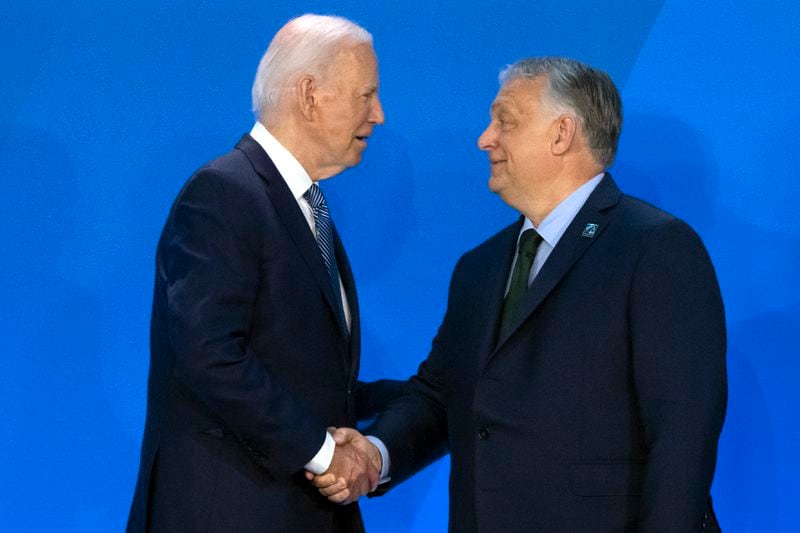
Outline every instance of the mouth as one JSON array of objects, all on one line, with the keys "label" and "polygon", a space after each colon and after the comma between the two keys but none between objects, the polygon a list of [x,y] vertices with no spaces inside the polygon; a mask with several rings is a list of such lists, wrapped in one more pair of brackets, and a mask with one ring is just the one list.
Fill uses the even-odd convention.
[{"label": "mouth", "polygon": [[362,143],[366,144],[366,140],[368,139],[369,135],[365,135],[363,136],[355,136],[355,139],[362,142]]},{"label": "mouth", "polygon": [[490,160],[490,165],[494,166],[505,162],[505,160]]}]

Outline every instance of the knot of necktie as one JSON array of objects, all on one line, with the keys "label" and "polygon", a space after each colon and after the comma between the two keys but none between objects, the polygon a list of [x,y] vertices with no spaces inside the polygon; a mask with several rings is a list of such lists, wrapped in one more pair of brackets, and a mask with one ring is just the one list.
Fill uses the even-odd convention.
[{"label": "knot of necktie", "polygon": [[520,238],[519,245],[519,249],[518,253],[525,256],[527,258],[532,261],[535,257],[539,246],[543,238],[533,229],[529,229],[524,231]]},{"label": "knot of necktie", "polygon": [[304,193],[304,197],[308,202],[312,209],[315,210],[322,207],[327,209],[327,207],[323,193],[319,186],[315,183]]}]

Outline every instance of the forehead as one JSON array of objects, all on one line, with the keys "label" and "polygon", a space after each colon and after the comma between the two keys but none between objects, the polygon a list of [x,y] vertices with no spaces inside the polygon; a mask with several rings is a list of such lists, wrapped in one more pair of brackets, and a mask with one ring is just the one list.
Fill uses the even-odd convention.
[{"label": "forehead", "polygon": [[501,88],[492,104],[491,109],[492,113],[507,111],[511,111],[526,114],[534,111],[542,106],[542,98],[547,88],[547,78],[540,76],[533,79],[523,78],[516,78],[504,84]]},{"label": "forehead", "polygon": [[361,44],[345,46],[335,55],[328,72],[328,77],[333,81],[341,81],[351,84],[362,85],[373,84],[377,84],[377,59],[372,46],[368,44],[363,43]]}]

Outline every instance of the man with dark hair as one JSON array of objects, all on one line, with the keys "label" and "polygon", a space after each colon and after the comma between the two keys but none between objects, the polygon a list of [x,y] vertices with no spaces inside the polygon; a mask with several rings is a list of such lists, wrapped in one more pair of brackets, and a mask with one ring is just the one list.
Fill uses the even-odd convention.
[{"label": "man with dark hair", "polygon": [[318,182],[358,163],[375,125],[383,124],[384,116],[378,94],[377,62],[368,31],[340,17],[305,15],[290,21],[277,33],[262,60],[253,86],[253,107],[258,121],[233,151],[205,165],[186,183],[171,209],[158,246],[151,328],[151,355],[147,414],[138,480],[127,531],[188,532],[344,532],[364,530],[357,505],[338,506],[325,499],[304,479],[304,472],[333,474],[345,478],[357,492],[375,488],[380,472],[365,453],[347,442],[337,447],[326,427],[351,425],[374,412],[394,395],[392,382],[361,383],[357,381],[360,344],[358,301],[351,269]]},{"label": "man with dark hair", "polygon": [[[447,311],[429,355],[408,385],[409,391],[385,410],[368,432],[384,445],[382,469],[392,479],[383,489],[402,481],[450,448],[450,530],[457,532],[689,532],[717,528],[709,497],[726,405],[725,320],[718,284],[708,254],[696,233],[681,220],[621,192],[606,170],[613,162],[622,123],[621,101],[607,74],[567,58],[538,58],[519,61],[501,73],[501,88],[491,108],[491,121],[477,143],[487,153],[491,169],[489,188],[522,214],[518,220],[460,258],[452,276]],[[322,493],[337,501],[349,489],[331,474],[314,478]],[[374,456],[379,450],[353,430],[340,428],[334,435],[337,442],[350,442]]]}]

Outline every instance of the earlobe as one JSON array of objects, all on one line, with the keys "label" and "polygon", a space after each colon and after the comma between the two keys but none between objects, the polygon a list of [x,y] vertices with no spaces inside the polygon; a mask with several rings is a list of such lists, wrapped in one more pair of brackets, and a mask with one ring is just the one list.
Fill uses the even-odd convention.
[{"label": "earlobe", "polygon": [[310,121],[313,119],[317,104],[316,88],[316,84],[312,76],[303,76],[297,83],[297,94],[298,102],[301,112],[306,119]]},{"label": "earlobe", "polygon": [[577,122],[574,116],[568,115],[561,115],[556,121],[554,125],[555,131],[555,136],[552,145],[552,150],[554,155],[562,155],[568,151],[575,137],[577,126]]}]

